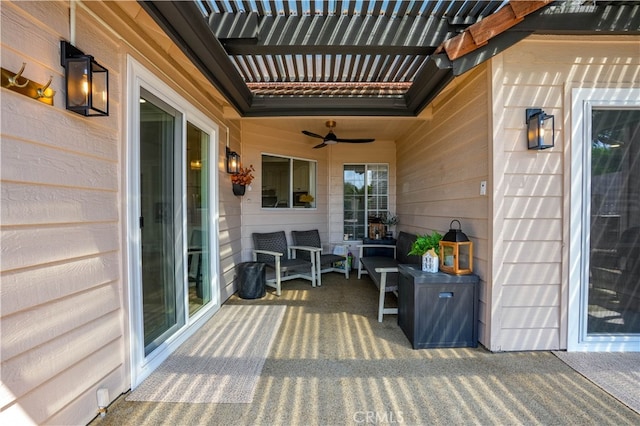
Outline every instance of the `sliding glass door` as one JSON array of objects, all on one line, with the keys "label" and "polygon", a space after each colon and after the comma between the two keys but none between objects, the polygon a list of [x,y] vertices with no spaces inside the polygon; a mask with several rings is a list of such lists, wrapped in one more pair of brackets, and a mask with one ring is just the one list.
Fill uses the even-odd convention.
[{"label": "sliding glass door", "polygon": [[567,349],[571,351],[640,351],[640,100],[640,89],[618,89],[582,88],[572,90],[571,191],[571,233],[569,253],[569,305]]},{"label": "sliding glass door", "polygon": [[587,334],[595,336],[605,334],[625,335],[640,333],[640,110],[603,109],[593,108],[591,112],[592,130],[590,172],[590,234],[589,255],[590,265],[588,286],[584,289],[587,293]]},{"label": "sliding glass door", "polygon": [[131,341],[132,389],[149,375],[172,352],[211,317],[219,307],[219,291],[217,255],[218,240],[215,189],[216,185],[216,159],[217,127],[203,114],[131,59],[129,72],[131,99],[130,103],[129,140],[127,184],[128,236],[128,277]]},{"label": "sliding glass door", "polygon": [[181,129],[181,115],[172,108],[147,92],[143,91],[140,98],[140,203],[141,210],[140,227],[142,258],[142,306],[144,322],[144,339],[145,355],[147,355],[185,323],[182,311],[183,297],[180,290],[179,264],[175,261],[181,258],[177,249],[179,236],[176,225],[180,224],[179,189],[175,187],[179,181],[179,168]]}]

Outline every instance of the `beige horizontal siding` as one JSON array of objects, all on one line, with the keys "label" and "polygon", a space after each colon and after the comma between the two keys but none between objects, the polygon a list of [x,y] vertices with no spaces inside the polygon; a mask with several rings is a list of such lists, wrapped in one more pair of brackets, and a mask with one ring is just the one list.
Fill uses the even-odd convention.
[{"label": "beige horizontal siding", "polygon": [[[455,81],[453,85],[435,99],[425,114],[426,120],[418,122],[403,139],[397,142],[397,202],[400,219],[399,229],[420,234],[435,231],[446,233],[452,220],[459,219],[463,230],[474,243],[474,272],[480,276],[480,314],[479,339],[483,344],[487,338],[487,316],[491,309],[486,306],[491,290],[487,287],[488,237],[488,197],[480,195],[480,181],[488,181],[489,154],[488,149],[489,128],[488,123],[488,87],[486,66],[481,65]],[[489,184],[488,193],[492,190]]]},{"label": "beige horizontal siding", "polygon": [[549,350],[550,347],[554,347],[560,339],[560,332],[558,327],[546,328],[534,327],[532,328],[502,328],[500,331],[500,337],[501,343],[500,350],[504,351],[539,350]]},{"label": "beige horizontal siding", "polygon": [[[570,173],[564,152],[570,148],[572,129],[566,128],[565,123],[569,123],[571,105],[566,105],[566,94],[572,87],[628,85],[639,81],[638,37],[560,37],[538,36],[527,39],[508,49],[492,61],[495,85],[492,89],[494,100],[494,152],[498,152],[494,165],[494,179],[502,179],[492,207],[496,214],[494,234],[494,265],[498,265],[493,285],[494,322],[497,326],[492,331],[491,348],[495,350],[518,350],[557,349],[566,347],[566,325],[567,299],[567,237],[569,188],[565,188],[566,174]],[[526,150],[525,108],[542,107],[547,113],[555,115],[555,149],[539,152]]]},{"label": "beige horizontal siding", "polygon": [[2,297],[0,350],[3,378],[0,390],[0,424],[87,424],[96,414],[96,388],[107,387],[112,400],[129,388],[128,353],[128,313],[124,309],[128,291],[123,262],[126,240],[123,221],[127,211],[127,199],[123,192],[126,148],[126,117],[122,115],[126,89],[126,57],[129,53],[220,124],[219,159],[220,193],[220,257],[223,301],[233,292],[233,268],[240,259],[240,201],[223,191],[230,187],[223,165],[228,126],[230,148],[240,151],[240,123],[222,119],[221,97],[136,2],[82,2],[77,4],[76,45],[109,69],[110,116],[86,118],[64,109],[64,70],[60,65],[60,39],[69,39],[69,1],[34,2],[2,1],[1,14],[3,68],[17,71],[25,61],[24,77],[44,84],[52,76],[51,88],[56,91],[53,107],[2,88],[0,179],[0,228]]}]

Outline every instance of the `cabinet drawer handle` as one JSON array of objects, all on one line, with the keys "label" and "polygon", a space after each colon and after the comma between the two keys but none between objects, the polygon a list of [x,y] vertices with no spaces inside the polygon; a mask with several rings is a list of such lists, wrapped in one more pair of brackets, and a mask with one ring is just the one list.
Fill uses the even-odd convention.
[{"label": "cabinet drawer handle", "polygon": [[440,292],[439,294],[439,298],[452,298],[453,296],[453,292]]}]

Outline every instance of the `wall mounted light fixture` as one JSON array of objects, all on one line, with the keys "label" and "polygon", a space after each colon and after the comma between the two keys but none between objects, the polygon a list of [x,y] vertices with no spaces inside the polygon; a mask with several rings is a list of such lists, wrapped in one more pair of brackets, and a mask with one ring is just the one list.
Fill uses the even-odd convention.
[{"label": "wall mounted light fixture", "polygon": [[532,108],[526,110],[527,135],[528,149],[541,150],[554,147],[554,116],[546,114],[542,109]]},{"label": "wall mounted light fixture", "polygon": [[238,174],[240,167],[240,156],[235,152],[230,150],[230,149],[227,145],[226,150],[226,169],[227,173],[232,174]]},{"label": "wall mounted light fixture", "polygon": [[87,55],[68,42],[61,40],[61,64],[65,69],[66,107],[69,110],[85,116],[109,116],[108,76],[108,70],[97,63],[91,55]]}]

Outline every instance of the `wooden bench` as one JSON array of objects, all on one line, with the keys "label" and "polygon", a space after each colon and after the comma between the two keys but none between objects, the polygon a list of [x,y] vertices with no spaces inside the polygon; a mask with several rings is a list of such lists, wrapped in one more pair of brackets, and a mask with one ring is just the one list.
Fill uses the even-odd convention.
[{"label": "wooden bench", "polygon": [[[397,297],[398,281],[398,264],[420,264],[421,260],[420,256],[414,255],[408,255],[412,245],[418,236],[404,232],[400,232],[395,245],[365,244],[359,245],[359,256],[358,279],[363,275],[367,274],[379,289],[378,321],[381,322],[384,314],[398,314],[398,308],[385,308],[384,304],[386,293],[393,292]],[[383,249],[386,248],[393,252],[393,257],[387,256],[365,256],[365,249]]]}]

